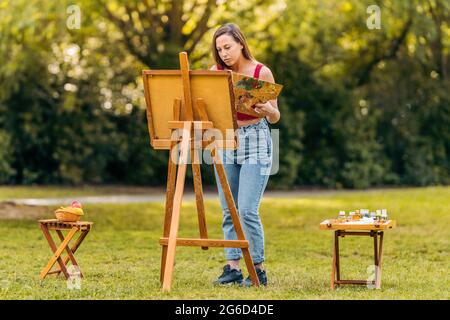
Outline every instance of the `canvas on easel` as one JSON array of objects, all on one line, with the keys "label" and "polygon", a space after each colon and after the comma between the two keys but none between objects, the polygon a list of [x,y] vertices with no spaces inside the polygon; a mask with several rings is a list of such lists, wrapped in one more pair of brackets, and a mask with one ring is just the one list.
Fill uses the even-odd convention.
[{"label": "canvas on easel", "polygon": [[[169,291],[171,288],[176,246],[198,246],[205,250],[210,247],[233,248],[241,248],[251,281],[255,286],[259,286],[259,282],[250,252],[249,243],[245,237],[220,155],[219,149],[236,149],[238,141],[231,73],[227,71],[190,71],[186,52],[179,54],[180,62],[180,70],[143,70],[144,90],[147,108],[148,127],[152,147],[157,150],[170,150],[168,164],[167,185],[163,236],[159,241],[162,247],[160,282],[164,291]],[[220,184],[224,194],[237,236],[237,240],[208,239],[199,158],[198,152],[205,148],[209,148],[216,168]],[[199,227],[200,238],[178,238],[178,232],[186,172],[189,154],[191,159]],[[202,134],[207,130],[218,131],[223,134],[219,136]],[[181,137],[172,133],[181,131]],[[201,142],[195,141],[200,137]]]},{"label": "canvas on easel", "polygon": [[[195,106],[195,101],[199,98],[203,99],[208,119],[213,122],[214,128],[219,130],[223,139],[216,140],[220,149],[236,149],[238,145],[238,140],[233,132],[237,130],[236,115],[230,72],[224,71],[194,70],[189,72],[191,91],[191,105]],[[181,71],[177,70],[143,70],[145,96],[147,103],[147,110],[148,126],[152,147],[156,149],[170,149],[171,129],[167,127],[167,122],[174,119],[173,108],[173,101],[178,98],[182,101],[180,120],[186,119],[183,97],[183,88]],[[196,107],[193,107],[193,120],[201,120]]]}]

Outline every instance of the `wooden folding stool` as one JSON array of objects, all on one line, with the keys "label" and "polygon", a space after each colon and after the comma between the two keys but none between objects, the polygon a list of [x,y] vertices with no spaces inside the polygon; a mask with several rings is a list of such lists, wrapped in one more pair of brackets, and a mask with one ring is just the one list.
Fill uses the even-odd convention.
[{"label": "wooden folding stool", "polygon": [[[365,285],[372,286],[377,289],[381,289],[381,268],[384,231],[394,228],[396,225],[396,220],[380,221],[376,221],[372,223],[364,224],[348,224],[340,222],[335,219],[329,219],[322,222],[320,225],[320,230],[335,230],[334,238],[333,255],[330,287],[334,290],[337,285],[346,285],[350,284],[359,285]],[[344,237],[347,236],[368,236],[374,238],[374,264],[375,268],[374,273],[374,280],[345,280],[341,279],[340,266],[339,241],[339,237]]]},{"label": "wooden folding stool", "polygon": [[[49,274],[55,274],[59,275],[62,271],[66,279],[70,278],[70,274],[67,268],[69,260],[79,271],[81,278],[83,276],[74,255],[77,250],[91,229],[93,222],[82,221],[76,222],[62,222],[56,219],[52,219],[48,220],[39,220],[40,227],[44,234],[53,253],[54,253],[46,266],[42,271],[39,278],[44,279]],[[50,233],[50,230],[55,230],[62,243],[57,247]],[[71,248],[69,245],[71,240],[73,239],[77,232],[81,232],[81,233]],[[58,262],[60,268],[54,271],[50,271],[56,262]],[[65,250],[67,254],[63,259],[61,256]],[[68,231],[65,237],[63,233],[64,229]]]}]

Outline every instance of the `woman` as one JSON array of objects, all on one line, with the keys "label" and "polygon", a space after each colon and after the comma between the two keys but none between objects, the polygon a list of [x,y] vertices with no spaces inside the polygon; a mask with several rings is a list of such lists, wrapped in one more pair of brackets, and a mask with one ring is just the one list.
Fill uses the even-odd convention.
[{"label": "woman", "polygon": [[[280,118],[280,113],[278,109],[277,100],[272,100],[266,103],[253,105],[254,110],[262,116],[255,117],[237,112],[237,122],[239,129],[239,150],[226,150],[221,153],[227,177],[240,218],[246,238],[250,245],[250,251],[259,280],[262,285],[267,285],[267,276],[263,266],[264,256],[264,234],[259,213],[260,201],[268,181],[272,160],[272,144],[268,122],[272,124],[278,122]],[[216,64],[210,70],[227,70],[275,83],[271,70],[255,60],[251,54],[245,38],[237,25],[229,23],[219,28],[215,33],[213,39],[213,54]],[[241,248],[225,248],[227,263],[223,268],[223,272],[214,283],[219,284],[231,284],[236,283],[246,286],[251,286],[251,281],[249,277],[244,280],[239,265],[242,254]],[[234,228],[229,210],[215,169],[216,178],[223,215],[222,227],[225,240],[236,240],[237,236]]]}]

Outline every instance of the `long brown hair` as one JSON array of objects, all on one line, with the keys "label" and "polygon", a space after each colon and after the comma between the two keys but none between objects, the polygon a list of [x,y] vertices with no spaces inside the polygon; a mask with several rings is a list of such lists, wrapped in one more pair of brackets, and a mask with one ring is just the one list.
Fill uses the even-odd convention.
[{"label": "long brown hair", "polygon": [[213,37],[212,48],[214,59],[217,65],[221,65],[224,69],[229,67],[223,62],[218,53],[216,46],[216,39],[221,36],[225,34],[232,36],[234,40],[243,46],[242,53],[246,59],[251,60],[255,60],[250,52],[250,51],[245,37],[238,26],[233,23],[228,23],[223,25],[215,32]]}]

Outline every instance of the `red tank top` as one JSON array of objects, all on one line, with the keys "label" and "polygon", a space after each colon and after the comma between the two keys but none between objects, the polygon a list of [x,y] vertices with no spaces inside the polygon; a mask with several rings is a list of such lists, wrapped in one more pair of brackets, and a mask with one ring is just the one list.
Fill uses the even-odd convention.
[{"label": "red tank top", "polygon": [[[259,119],[259,117],[257,117],[250,115],[238,112],[236,113],[237,117],[237,120],[248,120]],[[263,64],[258,64],[255,69],[253,78],[259,79],[261,68],[262,70]],[[218,70],[224,70],[224,68],[220,65],[218,65],[216,66]],[[251,107],[254,108],[254,106]]]}]

